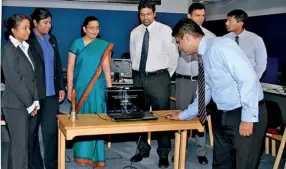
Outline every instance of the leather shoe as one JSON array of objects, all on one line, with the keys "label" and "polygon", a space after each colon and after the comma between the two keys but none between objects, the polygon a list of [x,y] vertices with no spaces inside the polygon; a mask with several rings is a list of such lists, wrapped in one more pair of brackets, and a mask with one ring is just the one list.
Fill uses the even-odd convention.
[{"label": "leather shoe", "polygon": [[144,158],[150,157],[148,156],[150,155],[139,153],[135,155],[129,160],[133,162],[138,162],[142,161],[143,157]]},{"label": "leather shoe", "polygon": [[197,157],[200,164],[204,165],[208,164],[208,158],[207,160],[206,156],[199,156]]},{"label": "leather shoe", "polygon": [[159,168],[166,168],[170,165],[169,164],[168,158],[162,158],[160,159],[159,160],[159,165],[158,163]]}]

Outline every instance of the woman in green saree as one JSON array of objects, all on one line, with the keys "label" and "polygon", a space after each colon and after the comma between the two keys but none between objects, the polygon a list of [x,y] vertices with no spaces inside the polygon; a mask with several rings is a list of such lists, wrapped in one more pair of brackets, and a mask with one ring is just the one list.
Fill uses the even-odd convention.
[{"label": "woman in green saree", "polygon": [[[68,99],[71,100],[72,89],[75,89],[76,93],[77,114],[98,113],[106,113],[105,92],[105,87],[111,87],[110,62],[110,55],[114,44],[112,44],[97,38],[99,33],[99,22],[97,18],[89,15],[83,22],[82,29],[83,37],[75,40],[72,45],[69,52],[67,72],[68,95]],[[73,146],[74,158],[75,162],[82,164],[89,164],[95,167],[105,167],[105,155],[104,142],[99,136],[94,136],[92,137],[81,137],[76,140]],[[85,100],[82,97],[89,85],[92,85],[90,91]],[[91,83],[96,73],[99,75],[94,84]],[[83,102],[79,101],[83,99]]]}]

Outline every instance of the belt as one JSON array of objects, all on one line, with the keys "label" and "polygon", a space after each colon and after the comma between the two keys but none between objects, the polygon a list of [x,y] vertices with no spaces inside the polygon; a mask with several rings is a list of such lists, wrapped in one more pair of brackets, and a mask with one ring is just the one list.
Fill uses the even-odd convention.
[{"label": "belt", "polygon": [[148,76],[160,74],[166,73],[169,71],[166,69],[162,69],[155,71],[151,72],[147,72],[141,73],[139,71],[135,70],[132,71],[135,73],[137,73],[141,75],[142,76]]},{"label": "belt", "polygon": [[242,107],[237,107],[239,108],[236,108],[232,110],[218,110],[218,112],[225,113],[233,112],[237,110],[242,109]]},{"label": "belt", "polygon": [[259,100],[259,105],[264,105],[265,103],[264,99],[263,101],[262,99],[260,102]]},{"label": "belt", "polygon": [[[228,112],[226,113],[230,112],[233,112],[237,110],[242,108],[243,107],[239,107],[237,108],[236,108],[232,110],[218,110],[218,111],[223,113]],[[262,100],[258,102],[258,105],[263,105],[265,103],[264,100]]]},{"label": "belt", "polygon": [[194,81],[197,81],[198,80],[198,76],[192,76],[186,75],[176,74],[177,79],[178,78],[182,78]]}]

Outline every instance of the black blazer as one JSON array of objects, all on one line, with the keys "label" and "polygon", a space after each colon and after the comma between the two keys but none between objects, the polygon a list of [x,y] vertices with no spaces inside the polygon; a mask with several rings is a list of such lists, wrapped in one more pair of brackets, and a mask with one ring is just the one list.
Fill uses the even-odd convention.
[{"label": "black blazer", "polygon": [[[2,107],[9,108],[21,109],[25,109],[31,106],[35,100],[39,100],[38,95],[37,87],[35,79],[35,74],[31,63],[26,56],[22,50],[18,46],[17,49],[9,39],[3,49],[1,57],[3,71],[5,78],[5,89],[2,96]],[[30,49],[28,53],[33,64],[35,67],[35,63],[32,59]]]},{"label": "black blazer", "polygon": [[[40,99],[44,99],[46,97],[46,93],[45,72],[45,68],[43,52],[41,47],[33,31],[32,30],[28,41],[27,42],[29,43],[32,54],[32,56],[35,62],[36,67],[35,69],[36,81],[38,89],[39,97]],[[62,67],[59,53],[58,46],[56,38],[52,35],[50,35],[50,43],[52,46],[54,50],[54,82],[56,95],[58,95],[59,90],[65,90],[63,75]]]}]

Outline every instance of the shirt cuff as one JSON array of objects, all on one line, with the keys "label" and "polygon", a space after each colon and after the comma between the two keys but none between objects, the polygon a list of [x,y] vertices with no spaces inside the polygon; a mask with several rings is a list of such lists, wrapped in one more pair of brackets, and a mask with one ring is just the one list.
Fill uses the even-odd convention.
[{"label": "shirt cuff", "polygon": [[193,113],[193,114],[188,111],[188,109],[185,110],[179,113],[178,118],[181,120],[190,120],[196,117],[197,115],[197,113]]},{"label": "shirt cuff", "polygon": [[37,110],[41,109],[40,108],[40,106],[39,101],[34,101],[35,106],[39,107],[38,108]]},{"label": "shirt cuff", "polygon": [[31,106],[27,108],[28,114],[31,114],[33,111],[36,105],[38,108],[37,110],[41,109],[40,108],[39,101],[34,101],[32,105]]},{"label": "shirt cuff", "polygon": [[180,112],[178,116],[180,120],[185,120],[184,117],[184,115],[182,111],[181,114]]},{"label": "shirt cuff", "polygon": [[35,107],[35,101],[31,106],[27,108],[28,114],[31,114],[33,111]]},{"label": "shirt cuff", "polygon": [[258,122],[259,118],[258,120],[258,110],[248,110],[250,109],[246,110],[242,109],[241,120],[243,122],[254,122],[252,123]]}]

